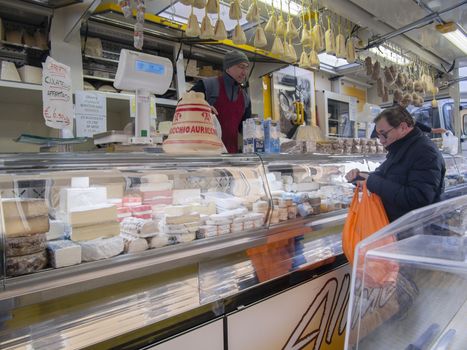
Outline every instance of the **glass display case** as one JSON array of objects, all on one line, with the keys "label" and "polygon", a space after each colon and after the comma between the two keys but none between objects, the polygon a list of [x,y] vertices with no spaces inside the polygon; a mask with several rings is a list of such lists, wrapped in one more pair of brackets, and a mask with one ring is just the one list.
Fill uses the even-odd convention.
[{"label": "glass display case", "polygon": [[133,255],[152,249],[227,234],[266,228],[270,208],[270,202],[262,164],[258,156],[238,156],[210,158],[170,158],[165,156],[135,155],[74,155],[70,157],[62,155],[43,155],[41,161],[25,156],[5,158],[0,175],[2,224],[1,229],[4,251],[3,277],[9,278],[36,272],[53,274],[52,270],[104,260],[123,254]]},{"label": "glass display case", "polygon": [[[5,155],[0,169],[2,266],[2,288],[0,297],[5,313],[5,321],[0,331],[1,348],[13,348],[29,345],[35,348],[44,348],[41,344],[70,344],[88,346],[184,313],[204,312],[222,299],[305,267],[322,264],[341,256],[340,231],[345,215],[346,194],[351,187],[342,180],[347,164],[343,158],[309,155],[263,159],[256,155],[205,157],[174,157],[146,154],[43,154],[39,155]],[[105,334],[95,334],[92,340],[84,335],[98,325],[108,329],[115,321],[122,326]],[[351,161],[366,169],[365,160],[351,157]],[[297,207],[309,203],[308,211]],[[277,186],[283,189],[280,196]]]},{"label": "glass display case", "polygon": [[467,323],[467,247],[466,243],[467,229],[467,196],[462,196],[413,211],[364,240],[357,246],[352,276],[351,295],[349,305],[350,310],[347,322],[346,349],[463,349],[467,343],[467,334],[465,330]]},{"label": "glass display case", "polygon": [[[55,346],[85,347],[96,344],[117,345],[110,340],[146,328],[157,333],[182,321],[216,317],[230,307],[236,307],[229,299],[245,293],[253,293],[252,302],[258,299],[257,290],[271,281],[308,270],[308,279],[315,275],[315,269],[345,265],[341,244],[341,231],[354,187],[345,181],[344,174],[351,169],[374,170],[384,159],[384,155],[230,155],[211,157],[172,157],[156,154],[134,153],[130,154],[65,154],[3,155],[0,171],[1,288],[0,297],[3,318],[0,328],[0,347],[8,349],[24,348],[45,349]],[[260,293],[261,297],[274,290],[266,286]]]}]

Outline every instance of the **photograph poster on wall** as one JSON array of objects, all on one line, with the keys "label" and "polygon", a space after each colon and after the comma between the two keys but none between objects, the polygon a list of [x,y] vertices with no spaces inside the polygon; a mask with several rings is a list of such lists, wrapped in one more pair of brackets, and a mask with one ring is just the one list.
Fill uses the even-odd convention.
[{"label": "photograph poster on wall", "polygon": [[315,109],[314,73],[297,67],[289,66],[273,73],[273,86],[272,90],[273,110],[273,119],[279,121],[281,132],[287,135],[287,137],[292,137],[299,125],[297,122],[299,118],[297,113],[296,102],[300,102],[303,104],[304,118],[304,122],[310,126],[312,113]]}]

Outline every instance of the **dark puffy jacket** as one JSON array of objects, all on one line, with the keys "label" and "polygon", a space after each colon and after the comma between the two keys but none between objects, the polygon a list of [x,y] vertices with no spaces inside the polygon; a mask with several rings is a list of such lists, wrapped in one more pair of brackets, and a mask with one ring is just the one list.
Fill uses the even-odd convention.
[{"label": "dark puffy jacket", "polygon": [[381,197],[383,203],[390,222],[413,210],[439,201],[444,188],[445,163],[441,154],[432,141],[421,132],[418,128],[414,128],[411,132],[401,139],[388,146],[388,152],[387,159],[374,172],[369,175],[367,182],[367,188]]}]

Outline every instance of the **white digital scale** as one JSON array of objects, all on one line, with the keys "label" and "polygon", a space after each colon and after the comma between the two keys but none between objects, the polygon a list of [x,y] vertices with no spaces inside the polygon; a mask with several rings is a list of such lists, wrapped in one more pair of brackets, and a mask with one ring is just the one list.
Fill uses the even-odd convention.
[{"label": "white digital scale", "polygon": [[135,135],[129,139],[131,144],[149,145],[154,143],[150,131],[151,123],[150,118],[150,98],[151,94],[164,94],[168,89],[171,83],[173,74],[173,66],[171,61],[166,58],[128,50],[122,48],[120,55],[114,86],[117,89],[132,91],[136,91]]}]

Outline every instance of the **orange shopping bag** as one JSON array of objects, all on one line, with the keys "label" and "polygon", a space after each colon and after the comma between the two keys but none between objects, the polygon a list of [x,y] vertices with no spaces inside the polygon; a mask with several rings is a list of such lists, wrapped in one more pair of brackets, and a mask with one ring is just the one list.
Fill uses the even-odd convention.
[{"label": "orange shopping bag", "polygon": [[[360,184],[356,189],[350,206],[348,215],[343,229],[342,238],[343,251],[350,263],[354,263],[354,254],[355,248],[358,243],[385,226],[389,223],[383,204],[380,197],[373,193],[368,192],[366,182],[363,182],[361,196],[359,200],[359,192]],[[366,264],[365,278],[366,278],[365,284],[376,287],[395,282],[398,271],[398,265],[394,263],[375,261],[371,261]],[[366,251],[370,249],[374,249],[394,242],[394,238],[390,236],[373,243],[362,251],[359,252],[359,261],[362,262]],[[364,272],[357,268],[359,273]]]}]

